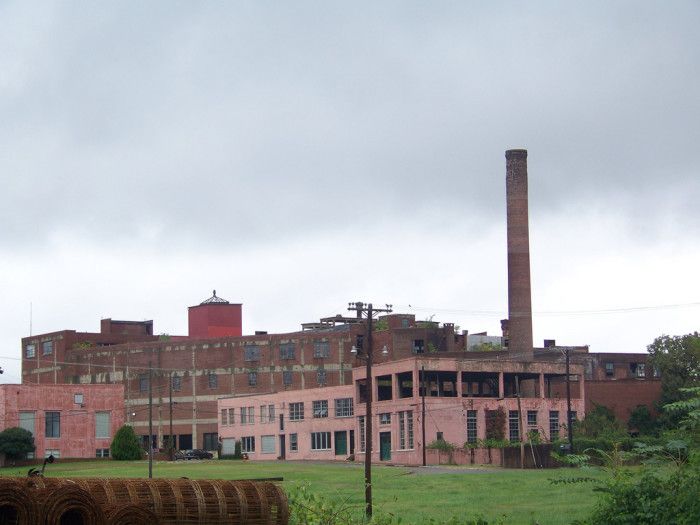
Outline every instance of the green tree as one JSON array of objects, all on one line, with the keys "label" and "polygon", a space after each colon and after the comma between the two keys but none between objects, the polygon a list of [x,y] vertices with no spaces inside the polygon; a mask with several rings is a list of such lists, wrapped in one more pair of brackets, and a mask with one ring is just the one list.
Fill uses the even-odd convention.
[{"label": "green tree", "polygon": [[671,336],[663,335],[655,339],[653,343],[647,347],[650,355],[649,362],[661,375],[662,394],[660,404],[664,405],[685,399],[681,389],[700,386],[700,334],[696,332],[680,336]]},{"label": "green tree", "polygon": [[652,435],[656,433],[657,425],[655,419],[653,418],[649,409],[646,405],[638,405],[631,413],[627,426],[630,431],[638,431],[640,435]]},{"label": "green tree", "polygon": [[34,439],[32,433],[24,429],[17,427],[12,427],[0,432],[0,453],[4,453],[8,459],[24,459],[26,454],[35,450]]},{"label": "green tree", "polygon": [[575,423],[574,428],[576,436],[590,438],[618,439],[626,436],[625,430],[619,420],[616,419],[614,412],[605,406],[594,403],[594,409],[586,413],[584,419]]},{"label": "green tree", "polygon": [[137,460],[142,459],[143,451],[140,445],[139,439],[130,425],[123,425],[116,433],[113,439],[110,450],[112,458],[116,460]]}]

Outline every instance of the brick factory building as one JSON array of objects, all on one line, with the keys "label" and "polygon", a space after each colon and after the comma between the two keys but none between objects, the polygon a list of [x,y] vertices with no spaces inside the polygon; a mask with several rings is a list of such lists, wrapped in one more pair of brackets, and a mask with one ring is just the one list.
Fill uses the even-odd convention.
[{"label": "brick factory building", "polygon": [[[362,363],[349,352],[365,329],[363,318],[339,314],[302,325],[299,331],[291,333],[242,335],[242,304],[231,304],[215,294],[188,310],[189,327],[187,336],[154,337],[152,321],[137,322],[102,319],[100,333],[80,333],[68,330],[27,337],[22,340],[22,384],[70,383],[75,384],[124,384],[125,418],[148,443],[147,403],[150,383],[154,402],[154,444],[160,448],[172,433],[178,449],[200,448],[217,449],[220,418],[218,398],[237,396],[271,396],[273,407],[295,398],[315,398],[317,389],[353,390]],[[376,348],[387,347],[387,355],[375,356],[377,369],[429,356],[444,373],[455,374],[453,406],[466,408],[476,397],[459,389],[471,367],[488,366],[479,373],[504,374],[502,407],[511,406],[513,392],[505,378],[519,367],[526,367],[532,379],[561,371],[563,353],[548,340],[542,349],[533,346],[530,277],[527,186],[527,151],[510,149],[506,154],[506,175],[508,251],[508,319],[503,321],[501,337],[456,332],[454,324],[415,320],[414,314],[392,314],[380,317],[374,337]],[[651,402],[661,385],[646,365],[646,354],[590,354],[587,347],[576,347],[572,353],[574,385],[589,409],[593,402],[610,405],[623,420],[637,404]],[[546,405],[555,397],[541,397],[544,388],[538,381],[536,390],[524,390]],[[547,382],[549,395],[562,397],[562,380]],[[441,368],[446,362],[455,367],[452,371]],[[473,352],[486,346],[497,351]],[[562,411],[555,402],[550,411]],[[152,367],[152,377],[149,381],[149,363]],[[581,415],[584,405],[575,409]],[[489,407],[496,401],[488,399]]]},{"label": "brick factory building", "polygon": [[124,385],[74,384],[47,384],[38,385],[22,385],[10,384],[0,385],[0,430],[12,427],[21,427],[33,433],[36,449],[31,457],[44,458],[51,454],[58,458],[84,458],[109,457],[109,450],[112,438],[117,429],[124,424]]}]

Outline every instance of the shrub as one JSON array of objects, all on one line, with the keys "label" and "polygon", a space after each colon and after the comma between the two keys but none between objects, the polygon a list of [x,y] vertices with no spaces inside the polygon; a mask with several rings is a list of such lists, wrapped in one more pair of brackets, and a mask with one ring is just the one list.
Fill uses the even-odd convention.
[{"label": "shrub", "polygon": [[116,433],[114,437],[110,449],[110,453],[113,460],[137,460],[141,459],[143,455],[143,451],[140,445],[139,440],[132,427],[128,425],[123,425]]},{"label": "shrub", "polygon": [[26,457],[26,454],[35,450],[34,439],[31,432],[18,427],[12,427],[0,432],[0,453],[4,453],[8,459],[22,459]]},{"label": "shrub", "polygon": [[486,410],[486,436],[487,440],[492,439],[490,440],[503,441],[505,438],[505,433],[506,413],[502,406],[495,410]]},{"label": "shrub", "polygon": [[624,525],[628,524],[651,525],[665,524],[688,525],[700,523],[700,500],[697,496],[700,492],[700,469],[677,469],[670,476],[665,477],[647,469],[640,478],[634,478],[629,475],[614,477],[600,490],[605,494],[588,523],[604,525]]}]

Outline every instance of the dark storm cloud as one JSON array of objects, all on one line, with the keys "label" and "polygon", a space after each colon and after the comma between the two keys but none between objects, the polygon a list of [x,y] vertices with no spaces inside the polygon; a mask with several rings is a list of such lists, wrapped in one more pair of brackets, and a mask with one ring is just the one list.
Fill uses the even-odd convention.
[{"label": "dark storm cloud", "polygon": [[0,6],[0,68],[9,74],[0,84],[0,166],[4,183],[0,207],[4,245],[43,241],[64,230],[95,241],[142,239],[173,244],[225,240],[230,244],[304,235],[309,231],[361,225],[378,216],[409,222],[442,213],[458,221],[493,223],[503,220],[504,148],[523,146],[529,148],[533,207],[543,213],[566,213],[573,206],[588,204],[635,217],[649,227],[661,217],[689,227],[698,223],[695,152],[700,118],[697,21],[700,9],[697,3],[588,3],[581,5],[498,3],[377,4],[267,3],[226,4],[89,4],[73,10],[62,3],[45,10],[19,2]]}]

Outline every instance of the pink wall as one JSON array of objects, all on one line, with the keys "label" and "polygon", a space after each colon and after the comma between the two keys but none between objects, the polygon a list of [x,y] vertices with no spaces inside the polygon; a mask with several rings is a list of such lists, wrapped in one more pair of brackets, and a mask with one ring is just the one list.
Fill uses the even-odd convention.
[{"label": "pink wall", "polygon": [[[255,437],[255,452],[249,453],[250,459],[274,459],[283,455],[280,446],[284,438],[286,459],[302,459],[345,460],[354,449],[356,461],[364,460],[360,435],[360,418],[366,416],[366,403],[359,403],[356,381],[365,377],[364,368],[354,368],[352,385],[280,392],[271,394],[221,398],[218,403],[220,437],[225,440]],[[472,367],[479,371],[495,371],[499,373],[542,373],[538,381],[544,381],[544,374],[556,374],[561,372],[558,365],[526,364],[515,362],[501,362],[493,363],[440,358],[413,358],[374,366],[373,376],[392,376],[392,399],[377,401],[377,390],[375,381],[373,412],[373,461],[388,461],[401,464],[418,464],[422,462],[421,403],[418,386],[420,365],[431,371],[469,371]],[[477,397],[426,397],[426,444],[436,440],[440,431],[444,440],[461,448],[467,440],[467,411],[476,411],[477,439],[485,439],[486,411],[502,407],[506,412],[518,410],[517,398]],[[544,389],[540,388],[539,393],[521,397],[522,420],[519,425],[521,437],[530,430],[537,430],[543,440],[550,440],[550,412],[557,412],[561,437],[565,434],[566,411],[566,399],[546,397]],[[410,397],[400,398],[397,373],[412,372],[414,388]],[[335,399],[353,398],[353,417],[337,417],[335,413]],[[312,445],[312,433],[331,433],[326,450],[313,450]],[[313,417],[313,401],[328,401],[328,417]],[[290,403],[304,403],[304,420],[291,421]],[[253,407],[254,422],[241,425],[241,407]],[[572,399],[572,408],[580,419],[584,413],[583,399]],[[274,418],[261,417],[260,405],[274,405]],[[275,447],[268,453],[262,453],[262,436],[273,436],[268,438]],[[345,453],[339,454],[336,431],[348,441]],[[536,426],[527,426],[527,411],[537,412]],[[296,451],[290,451],[290,434],[296,434],[298,446]],[[391,442],[384,453],[388,457],[381,458],[382,440]],[[477,462],[486,462],[486,456],[479,451]],[[234,423],[228,421],[229,409],[234,410]],[[354,435],[354,448],[350,443],[351,430]],[[284,417],[284,429],[280,424],[280,416]],[[510,425],[506,420],[506,439]],[[458,388],[461,393],[461,379]]]},{"label": "pink wall", "polygon": [[[42,458],[47,450],[58,451],[61,458],[95,458],[97,449],[109,449],[112,437],[125,420],[124,385],[85,385],[75,384],[17,385],[0,385],[0,430],[20,426],[20,412],[33,413],[35,449],[35,457]],[[60,432],[59,437],[46,437],[45,412],[59,412]],[[109,438],[96,437],[96,412],[105,412],[109,414]],[[76,403],[75,394],[83,394],[83,403]]]}]

